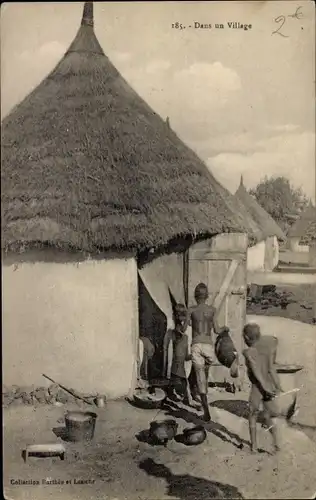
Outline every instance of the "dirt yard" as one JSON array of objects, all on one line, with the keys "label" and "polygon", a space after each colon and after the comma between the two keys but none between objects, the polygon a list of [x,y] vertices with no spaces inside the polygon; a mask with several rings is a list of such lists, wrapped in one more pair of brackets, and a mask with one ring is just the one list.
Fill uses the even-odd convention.
[{"label": "dirt yard", "polygon": [[294,301],[288,305],[287,309],[283,310],[279,307],[270,307],[267,309],[262,309],[261,304],[253,304],[247,308],[247,313],[267,316],[282,317],[300,321],[305,323],[312,324],[314,317],[314,305],[316,293],[316,284],[285,284],[283,285],[278,285],[276,290],[279,294],[284,292],[290,296],[290,299]]},{"label": "dirt yard", "polygon": [[[179,438],[170,442],[167,448],[149,445],[146,441],[146,431],[151,420],[173,416],[179,424],[178,434],[185,428],[201,422],[195,410],[171,404],[162,412],[137,409],[125,401],[109,402],[104,409],[96,409],[98,416],[94,441],[88,444],[64,442],[66,449],[66,458],[64,462],[57,458],[31,458],[25,465],[20,454],[27,444],[54,442],[62,442],[65,411],[72,406],[10,406],[4,410],[4,477],[5,497],[9,500],[40,500],[52,497],[61,500],[127,500],[164,499],[193,500],[205,498],[286,499],[311,498],[316,489],[314,466],[316,459],[316,409],[315,388],[316,378],[315,355],[315,327],[283,318],[278,319],[261,316],[249,316],[248,321],[258,321],[264,333],[276,334],[279,338],[280,350],[279,362],[303,364],[304,368],[299,377],[298,384],[303,386],[300,392],[299,405],[300,410],[293,425],[289,426],[281,422],[282,451],[276,456],[270,455],[271,445],[269,433],[258,427],[259,443],[263,451],[255,457],[249,453],[246,393],[231,394],[210,388],[209,397],[213,422],[205,425],[208,439],[200,446],[186,447]],[[39,485],[18,485],[18,481],[29,480],[38,481]],[[92,484],[74,484],[80,480],[86,481],[90,480]],[[42,483],[46,478],[50,478],[51,484]],[[59,481],[65,484],[52,484],[52,480]]]},{"label": "dirt yard", "polygon": [[[213,394],[212,414],[215,422],[206,426],[208,433],[207,441],[196,447],[188,447],[176,441],[169,442],[168,448],[149,446],[139,435],[140,431],[147,429],[150,421],[156,417],[157,412],[135,409],[126,402],[110,402],[105,409],[99,410],[95,438],[93,442],[87,445],[66,443],[67,452],[65,461],[55,458],[31,458],[25,465],[21,457],[21,450],[29,443],[61,441],[52,430],[61,427],[65,408],[47,407],[11,407],[5,411],[4,451],[5,455],[4,476],[5,498],[9,500],[40,500],[52,497],[59,500],[156,499],[171,498],[189,500],[204,498],[310,498],[315,482],[312,464],[316,459],[315,444],[301,431],[290,429],[283,430],[284,451],[277,458],[268,454],[270,446],[268,433],[261,430],[261,444],[264,452],[254,458],[248,451],[248,436],[246,420],[216,406],[226,398],[221,394]],[[166,413],[177,418],[181,430],[190,423],[195,423],[200,420],[192,413],[171,406]],[[39,485],[24,485],[11,484],[20,480],[38,481]],[[44,479],[64,483],[43,485]],[[233,403],[238,407],[245,407],[238,401],[240,394]],[[80,481],[90,480],[92,484],[73,484]],[[162,412],[158,417],[163,418]]]},{"label": "dirt yard", "polygon": [[[301,389],[299,395],[299,412],[291,427],[281,421],[282,451],[276,456],[270,455],[271,445],[269,433],[258,427],[259,443],[263,451],[256,456],[250,455],[247,419],[247,393],[238,392],[234,395],[210,388],[209,397],[213,422],[205,425],[208,439],[201,445],[187,448],[178,437],[169,443],[167,448],[152,446],[146,442],[146,431],[151,420],[173,416],[179,424],[178,434],[186,427],[202,423],[195,410],[171,404],[161,412],[137,409],[125,401],[109,402],[104,409],[95,409],[98,416],[94,441],[87,444],[73,443],[62,441],[65,411],[75,407],[68,405],[58,407],[51,405],[36,406],[11,405],[3,410],[4,420],[4,490],[6,500],[42,500],[48,498],[59,500],[142,500],[167,499],[190,500],[220,498],[286,499],[312,498],[316,490],[314,467],[316,460],[316,400],[315,396],[316,376],[316,327],[300,321],[259,315],[249,315],[246,320],[259,322],[263,333],[277,335],[279,342],[278,362],[301,364],[305,367],[298,375],[297,384]],[[62,442],[66,448],[66,457],[64,462],[57,458],[31,458],[25,464],[20,454],[27,444]],[[296,294],[308,301],[309,287],[296,285]],[[39,483],[22,485],[23,481],[31,481]]]},{"label": "dirt yard", "polygon": [[280,293],[284,292],[289,293],[293,302],[288,305],[287,309],[283,310],[279,307],[270,307],[267,309],[262,309],[259,305],[251,306],[247,311],[248,314],[252,314],[276,317],[282,317],[300,321],[304,323],[312,324],[314,318],[316,313],[316,274],[280,273],[273,272],[269,273],[249,272],[247,279],[248,284],[253,283],[260,285],[276,285],[276,291]]}]

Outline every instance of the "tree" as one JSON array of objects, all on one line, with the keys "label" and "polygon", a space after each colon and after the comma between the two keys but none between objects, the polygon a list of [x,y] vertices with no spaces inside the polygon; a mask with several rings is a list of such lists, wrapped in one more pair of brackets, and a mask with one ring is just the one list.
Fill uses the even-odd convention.
[{"label": "tree", "polygon": [[305,209],[309,201],[307,197],[304,193],[301,188],[295,188],[286,177],[272,177],[268,178],[267,176],[254,188],[249,191],[257,200],[260,205],[275,219],[283,229],[287,229],[295,219],[299,215],[301,211]]}]

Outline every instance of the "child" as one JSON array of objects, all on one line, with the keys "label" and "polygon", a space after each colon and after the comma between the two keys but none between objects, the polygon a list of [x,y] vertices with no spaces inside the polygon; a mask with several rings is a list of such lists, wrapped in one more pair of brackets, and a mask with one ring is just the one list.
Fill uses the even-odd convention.
[{"label": "child", "polygon": [[197,305],[190,308],[188,312],[185,328],[188,324],[192,324],[192,345],[191,350],[192,358],[192,362],[196,375],[198,392],[200,396],[204,414],[204,421],[211,421],[207,398],[209,372],[209,368],[214,359],[214,343],[212,331],[218,334],[223,330],[218,325],[216,319],[216,309],[212,306],[206,304],[208,297],[208,287],[203,283],[199,283],[195,289],[195,298]]},{"label": "child", "polygon": [[139,338],[142,343],[142,354],[139,365],[139,371],[138,375],[141,380],[141,370],[145,381],[150,382],[152,375],[152,371],[151,367],[152,359],[155,353],[155,348],[152,340],[148,337],[143,336]]},{"label": "child", "polygon": [[192,399],[189,390],[185,369],[185,361],[191,360],[191,356],[189,353],[188,337],[185,333],[185,329],[184,327],[187,314],[185,306],[182,304],[177,304],[174,311],[175,327],[170,336],[166,335],[166,341],[164,344],[164,358],[166,361],[169,341],[172,341],[173,345],[173,354],[171,370],[171,374],[169,392],[169,397],[184,400],[191,405]]},{"label": "child", "polygon": [[243,335],[245,342],[248,347],[243,353],[245,358],[249,379],[251,383],[251,390],[249,400],[249,428],[252,452],[258,452],[257,443],[256,428],[257,420],[261,405],[263,405],[266,424],[272,434],[274,449],[275,452],[279,451],[278,433],[273,408],[273,400],[277,393],[282,391],[276,370],[275,365],[277,345],[277,338],[269,336],[261,336],[260,327],[256,323],[248,324],[244,327]]}]

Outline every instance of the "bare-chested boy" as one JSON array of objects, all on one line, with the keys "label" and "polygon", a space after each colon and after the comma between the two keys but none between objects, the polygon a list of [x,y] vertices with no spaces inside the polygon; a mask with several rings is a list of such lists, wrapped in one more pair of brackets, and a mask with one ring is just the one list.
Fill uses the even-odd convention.
[{"label": "bare-chested boy", "polygon": [[257,438],[256,429],[257,419],[262,405],[263,406],[266,423],[272,435],[275,452],[279,450],[278,434],[276,422],[272,411],[270,410],[275,406],[273,400],[277,393],[282,391],[278,375],[275,366],[278,341],[276,337],[270,336],[261,336],[260,327],[254,323],[250,323],[245,326],[243,336],[248,348],[243,351],[248,371],[248,376],[251,383],[251,388],[249,400],[249,427],[252,452],[257,452]]},{"label": "bare-chested boy", "polygon": [[213,330],[217,335],[223,330],[219,327],[216,320],[216,309],[212,306],[206,304],[209,295],[207,286],[202,282],[195,287],[195,299],[198,305],[189,308],[187,321],[192,327],[192,345],[191,349],[192,359],[192,364],[196,374],[197,384],[197,388],[200,396],[204,414],[204,420],[209,421],[211,420],[207,398],[208,387],[209,369],[215,358],[214,347]]}]

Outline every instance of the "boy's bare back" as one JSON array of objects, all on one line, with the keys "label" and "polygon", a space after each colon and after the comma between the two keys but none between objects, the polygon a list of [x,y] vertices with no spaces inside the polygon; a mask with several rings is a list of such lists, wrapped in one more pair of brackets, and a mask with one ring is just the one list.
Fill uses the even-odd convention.
[{"label": "boy's bare back", "polygon": [[244,350],[244,354],[248,370],[248,375],[252,384],[257,385],[259,381],[261,387],[265,389],[268,393],[273,392],[279,388],[278,379],[274,365],[276,356],[277,340],[271,336],[261,336],[255,345]]},{"label": "boy's bare back", "polygon": [[214,317],[216,312],[215,308],[204,303],[192,307],[189,311],[190,316],[190,320],[192,328],[192,343],[213,343],[212,332],[214,328]]}]

